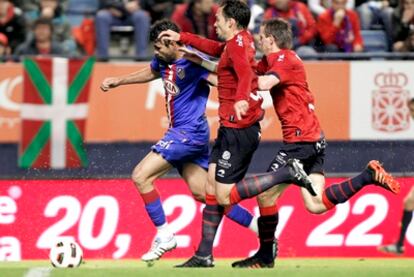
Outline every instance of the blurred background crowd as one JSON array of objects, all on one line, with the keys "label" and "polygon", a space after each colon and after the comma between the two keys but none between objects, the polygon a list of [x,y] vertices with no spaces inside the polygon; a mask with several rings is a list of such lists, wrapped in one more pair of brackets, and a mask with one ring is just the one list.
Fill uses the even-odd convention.
[{"label": "blurred background crowd", "polygon": [[[52,0],[37,0],[33,1],[15,0],[0,0],[0,53],[1,61],[19,60],[22,55],[59,55],[70,56],[95,55],[99,61],[106,61],[115,56],[131,57],[138,61],[149,59],[152,51],[148,39],[149,28],[154,21],[165,18],[169,18],[176,22],[183,31],[191,32],[213,39],[217,39],[214,28],[215,16],[218,6],[215,0],[66,0],[62,1]],[[295,36],[294,47],[298,54],[304,56],[324,52],[344,53],[365,52],[414,52],[414,0],[256,0],[246,0],[252,11],[252,16],[249,28],[253,34],[257,34],[260,24],[264,20],[276,17],[282,17],[290,22]]]}]

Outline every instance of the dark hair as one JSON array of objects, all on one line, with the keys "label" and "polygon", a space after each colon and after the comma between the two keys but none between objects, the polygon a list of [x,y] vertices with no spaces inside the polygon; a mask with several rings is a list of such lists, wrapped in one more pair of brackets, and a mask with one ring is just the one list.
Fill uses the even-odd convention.
[{"label": "dark hair", "polygon": [[246,29],[248,26],[250,19],[251,14],[250,9],[247,4],[238,0],[222,0],[219,6],[223,8],[223,15],[226,19],[230,19],[231,18],[235,20],[239,29]]},{"label": "dark hair", "polygon": [[414,98],[411,98],[408,102],[409,106],[410,105],[414,104]]},{"label": "dark hair", "polygon": [[39,25],[48,25],[53,33],[53,26],[52,21],[46,18],[38,18],[38,19],[34,21],[33,26],[33,30]]},{"label": "dark hair", "polygon": [[290,49],[292,46],[292,37],[293,37],[290,23],[282,19],[278,18],[274,18],[263,22],[261,26],[264,26],[264,33],[266,37],[272,36],[274,39],[277,45],[280,49]]},{"label": "dark hair", "polygon": [[159,34],[163,31],[170,30],[174,31],[178,33],[180,32],[180,29],[175,23],[170,20],[166,19],[156,21],[152,26],[151,25],[149,37],[151,42],[155,42],[158,38]]}]

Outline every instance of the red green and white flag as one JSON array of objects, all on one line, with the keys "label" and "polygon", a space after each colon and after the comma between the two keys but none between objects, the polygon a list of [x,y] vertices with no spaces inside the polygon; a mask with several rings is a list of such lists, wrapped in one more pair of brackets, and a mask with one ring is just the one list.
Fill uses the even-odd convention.
[{"label": "red green and white flag", "polygon": [[91,75],[94,62],[93,58],[72,60],[64,58],[25,58],[24,63],[24,74],[23,97],[21,112],[21,135],[19,151],[19,166],[23,167],[46,168],[73,168],[87,165],[87,156],[83,144],[84,131],[88,110],[88,101]]}]

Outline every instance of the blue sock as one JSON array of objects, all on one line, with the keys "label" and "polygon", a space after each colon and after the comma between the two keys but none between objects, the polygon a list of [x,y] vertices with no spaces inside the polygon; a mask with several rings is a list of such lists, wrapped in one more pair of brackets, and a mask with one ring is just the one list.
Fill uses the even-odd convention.
[{"label": "blue sock", "polygon": [[248,227],[249,227],[253,218],[253,215],[247,210],[239,205],[234,205],[227,208],[226,207],[225,214],[226,216],[235,222],[243,226]]},{"label": "blue sock", "polygon": [[151,220],[156,227],[160,226],[166,223],[166,219],[164,211],[162,205],[160,197],[158,191],[154,189],[154,190],[144,194],[141,194],[143,200],[145,204],[145,208]]}]

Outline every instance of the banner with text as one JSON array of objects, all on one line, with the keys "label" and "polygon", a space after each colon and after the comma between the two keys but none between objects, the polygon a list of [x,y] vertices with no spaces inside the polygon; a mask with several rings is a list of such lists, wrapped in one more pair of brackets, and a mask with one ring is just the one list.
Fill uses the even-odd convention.
[{"label": "banner with text", "polygon": [[[150,246],[155,230],[147,216],[141,200],[132,182],[124,179],[114,180],[20,180],[0,181],[0,261],[16,261],[24,259],[47,259],[50,246],[60,239],[70,237],[78,241],[84,252],[85,259],[110,259],[131,258],[138,259]],[[305,210],[299,189],[295,187],[288,188],[279,203],[279,224],[276,234],[279,239],[279,257],[384,257],[376,249],[381,244],[394,242],[398,236],[404,197],[414,182],[414,178],[401,178],[402,192],[398,197],[376,186],[367,187],[349,201],[322,215],[311,215]],[[191,197],[183,181],[179,179],[164,179],[156,182],[163,200],[163,206],[172,230],[177,235],[178,247],[165,256],[174,258],[191,256],[200,239],[202,206]],[[251,231],[225,219],[220,226],[215,242],[214,253],[216,257],[245,257],[257,248],[257,238]],[[406,239],[406,256],[414,258],[414,224],[410,224]],[[257,215],[258,209],[255,200],[243,201],[241,204]],[[327,184],[342,180],[329,178]]]},{"label": "banner with text", "polygon": [[[105,77],[124,75],[139,70],[149,65],[145,63],[96,63],[91,76],[90,94],[88,115],[85,128],[85,142],[141,141],[157,141],[164,133],[168,125],[168,120],[166,115],[164,90],[162,81],[158,80],[145,84],[122,86],[105,93],[98,88]],[[349,140],[349,64],[345,63],[331,62],[333,63],[306,63],[310,87],[315,94],[316,102],[316,112],[320,118],[326,134],[330,139]],[[0,142],[18,142],[20,135],[20,112],[22,108],[22,77],[23,71],[20,64],[1,64],[0,69]],[[265,117],[262,122],[262,139],[267,140],[281,140],[280,124],[273,109],[272,101],[268,92],[263,92],[264,102],[263,106],[266,110]],[[211,128],[211,139],[215,138],[218,125],[217,107],[218,109],[217,91],[213,87],[207,106],[206,114]],[[336,106],[331,103],[338,103]]]}]

